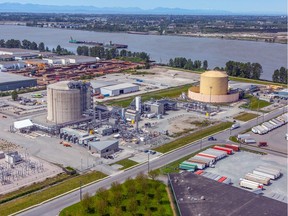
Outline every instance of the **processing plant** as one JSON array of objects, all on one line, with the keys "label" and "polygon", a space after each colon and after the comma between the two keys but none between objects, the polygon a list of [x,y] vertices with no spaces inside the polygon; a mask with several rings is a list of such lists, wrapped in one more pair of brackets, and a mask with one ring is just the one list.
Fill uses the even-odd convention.
[{"label": "processing plant", "polygon": [[228,90],[228,76],[225,72],[215,71],[208,71],[202,74],[201,73],[200,82],[200,86],[195,86],[191,87],[188,91],[188,97],[193,100],[202,102],[217,103],[225,103],[238,101],[239,97],[239,92],[231,90]]}]

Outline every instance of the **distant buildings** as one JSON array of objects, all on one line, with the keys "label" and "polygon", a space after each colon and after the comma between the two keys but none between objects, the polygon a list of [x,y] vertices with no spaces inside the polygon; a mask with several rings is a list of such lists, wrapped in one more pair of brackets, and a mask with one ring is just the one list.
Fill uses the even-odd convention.
[{"label": "distant buildings", "polygon": [[37,82],[36,78],[33,78],[16,75],[7,73],[0,72],[0,91],[5,91],[18,89],[22,88],[31,87],[37,86]]}]

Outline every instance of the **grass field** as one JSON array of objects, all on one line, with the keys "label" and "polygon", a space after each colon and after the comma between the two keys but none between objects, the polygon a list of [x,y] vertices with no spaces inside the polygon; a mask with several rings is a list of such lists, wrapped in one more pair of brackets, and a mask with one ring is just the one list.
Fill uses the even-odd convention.
[{"label": "grass field", "polygon": [[37,192],[29,194],[18,199],[13,200],[2,204],[0,206],[0,215],[2,216],[9,215],[13,213],[29,207],[40,203],[46,200],[50,199],[54,197],[62,194],[71,190],[80,187],[80,181],[82,185],[89,183],[102,178],[106,177],[106,175],[100,172],[91,172],[86,174],[77,176],[69,179],[58,184],[47,188]]},{"label": "grass field", "polygon": [[249,100],[249,102],[241,106],[241,107],[256,111],[267,106],[271,105],[271,103],[266,101],[260,100],[256,97],[250,95],[246,95],[245,98]]},{"label": "grass field", "polygon": [[127,158],[122,160],[121,160],[111,165],[117,164],[120,165],[124,166],[119,170],[123,170],[125,169],[133,166],[138,164],[137,162],[130,160]]},{"label": "grass field", "polygon": [[[156,99],[160,99],[165,97],[174,98],[179,96],[183,92],[187,92],[188,90],[192,85],[193,84],[190,84],[186,85],[173,88],[170,88],[162,90],[146,93],[145,93],[141,95],[142,99],[143,102],[152,99],[150,98]],[[131,96],[126,98],[108,101],[104,103],[107,105],[115,106],[126,107],[131,103],[135,96]]]},{"label": "grass field", "polygon": [[236,120],[243,121],[245,121],[245,122],[255,118],[259,116],[258,114],[251,113],[247,113],[245,112],[240,114],[233,118]]},{"label": "grass field", "polygon": [[71,215],[75,216],[79,215],[84,216],[88,215],[95,216],[109,215],[110,216],[131,216],[135,215],[140,216],[150,215],[169,216],[173,215],[168,196],[166,189],[166,185],[158,181],[152,180],[145,178],[138,180],[136,176],[136,180],[129,179],[121,185],[117,184],[112,184],[111,189],[107,190],[101,190],[96,193],[96,196],[90,197],[86,195],[82,200],[82,201],[78,203],[66,208],[60,212],[60,216],[66,216]]},{"label": "grass field", "polygon": [[154,148],[154,150],[162,153],[165,153],[175,149],[183,146],[190,143],[200,139],[202,138],[229,128],[234,123],[229,122],[225,122],[223,123],[217,124],[217,125],[206,128],[181,138],[166,144],[156,148]]},{"label": "grass field", "polygon": [[278,83],[276,83],[268,81],[257,80],[244,78],[236,77],[229,76],[229,80],[234,81],[243,82],[255,84],[268,85],[272,85],[284,87],[285,87],[286,89],[287,85]]}]

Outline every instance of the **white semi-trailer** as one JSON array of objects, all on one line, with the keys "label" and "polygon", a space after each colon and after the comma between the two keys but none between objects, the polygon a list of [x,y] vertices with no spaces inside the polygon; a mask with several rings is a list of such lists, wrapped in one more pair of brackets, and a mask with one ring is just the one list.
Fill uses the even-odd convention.
[{"label": "white semi-trailer", "polygon": [[268,173],[260,170],[261,171],[257,170],[253,170],[253,174],[254,174],[262,176],[267,177],[273,180],[276,179],[275,175],[271,174]]},{"label": "white semi-trailer", "polygon": [[245,175],[245,179],[256,182],[260,183],[264,185],[269,185],[270,181],[270,178],[263,176],[257,175],[252,173],[248,173]]},{"label": "white semi-trailer", "polygon": [[244,179],[240,179],[240,182],[239,183],[241,187],[247,188],[252,190],[261,188],[262,190],[263,188],[263,184],[262,184],[248,180]]}]

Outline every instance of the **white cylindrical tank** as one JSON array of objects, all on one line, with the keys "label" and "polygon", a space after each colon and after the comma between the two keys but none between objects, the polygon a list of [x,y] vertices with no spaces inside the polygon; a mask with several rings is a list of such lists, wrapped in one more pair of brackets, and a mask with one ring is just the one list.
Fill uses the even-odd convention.
[{"label": "white cylindrical tank", "polygon": [[228,91],[228,76],[225,72],[217,71],[208,71],[202,74],[201,73],[200,82],[200,94],[209,95],[226,95]]},{"label": "white cylindrical tank", "polygon": [[68,86],[69,81],[62,81],[64,82],[60,82],[53,84],[49,85],[47,88],[47,107],[48,111],[47,120],[54,122],[57,124],[73,121],[77,120],[81,118],[82,111],[81,108],[80,89],[70,89]]}]

